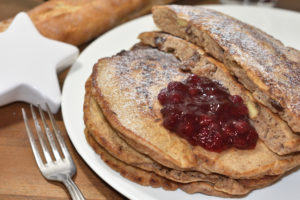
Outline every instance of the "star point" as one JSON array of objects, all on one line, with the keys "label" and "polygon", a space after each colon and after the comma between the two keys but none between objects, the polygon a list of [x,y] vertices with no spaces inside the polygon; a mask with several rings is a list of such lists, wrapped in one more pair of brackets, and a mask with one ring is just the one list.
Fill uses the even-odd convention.
[{"label": "star point", "polygon": [[61,99],[61,93],[57,76],[57,72],[61,71],[72,64],[78,56],[79,52],[78,48],[72,45],[46,38],[40,34],[26,13],[21,12],[16,16],[8,29],[4,32],[0,34],[0,53],[1,57],[0,62],[0,106],[2,106],[12,102],[22,101],[36,105],[40,104],[43,109],[46,109],[45,102],[49,104],[50,110],[55,113],[59,110]]}]

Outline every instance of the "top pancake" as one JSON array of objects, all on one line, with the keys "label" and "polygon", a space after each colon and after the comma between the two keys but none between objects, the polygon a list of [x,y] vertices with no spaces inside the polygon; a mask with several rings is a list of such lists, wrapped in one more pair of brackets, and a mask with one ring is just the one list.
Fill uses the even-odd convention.
[{"label": "top pancake", "polygon": [[297,50],[286,47],[279,41],[260,30],[231,17],[216,11],[201,7],[181,6],[172,5],[168,6],[155,6],[152,11],[154,20],[157,26],[164,31],[188,40],[204,48],[210,54],[222,62],[238,77],[239,81],[243,83],[246,88],[250,89],[256,99],[270,108],[274,112],[278,112],[283,119],[288,122],[289,126],[296,132],[300,132],[300,54]]},{"label": "top pancake", "polygon": [[278,175],[298,165],[300,161],[300,155],[279,156],[272,152],[259,140],[254,150],[239,150],[232,148],[221,153],[209,152],[199,146],[192,146],[185,140],[170,132],[162,126],[162,117],[160,113],[160,104],[158,103],[157,96],[160,90],[166,87],[170,81],[186,79],[187,75],[179,70],[183,63],[171,54],[165,53],[152,48],[139,45],[128,51],[124,51],[117,55],[110,58],[101,59],[94,67],[92,77],[93,86],[92,93],[110,123],[124,138],[129,144],[139,151],[145,153],[158,162],[168,167],[185,170],[198,170],[198,166],[205,167],[210,171],[225,175],[234,178],[246,178],[261,177],[265,175]]}]

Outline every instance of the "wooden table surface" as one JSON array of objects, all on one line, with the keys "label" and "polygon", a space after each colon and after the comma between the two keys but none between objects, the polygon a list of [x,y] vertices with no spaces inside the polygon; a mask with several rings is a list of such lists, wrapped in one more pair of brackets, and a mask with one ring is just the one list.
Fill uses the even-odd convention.
[{"label": "wooden table surface", "polygon": [[[29,114],[29,108],[28,104],[19,102],[0,107],[0,200],[26,200],[30,199],[35,200],[48,199],[69,199],[68,194],[62,185],[58,183],[49,182],[43,178],[35,162],[27,137],[21,113],[21,108],[24,108]],[[77,173],[74,179],[76,183],[86,198],[90,200],[95,199],[127,199],[112,188],[97,176],[82,159],[76,151],[69,139],[63,123],[61,111],[55,116],[70,151],[77,167]],[[43,2],[42,0],[1,0],[0,5],[0,20],[13,16],[20,11],[27,10]],[[278,3],[278,7],[291,9],[300,11],[300,3],[296,0],[285,0]],[[215,0],[190,0],[184,2],[201,4],[212,3],[219,3]],[[62,86],[67,70],[59,74],[60,85]]]}]

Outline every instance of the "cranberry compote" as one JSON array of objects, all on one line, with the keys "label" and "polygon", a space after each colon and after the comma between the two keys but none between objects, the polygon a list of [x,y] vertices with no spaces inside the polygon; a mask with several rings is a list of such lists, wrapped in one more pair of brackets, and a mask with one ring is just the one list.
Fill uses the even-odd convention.
[{"label": "cranberry compote", "polygon": [[248,110],[240,96],[236,95],[231,96],[220,84],[207,78],[194,75],[190,75],[184,82],[170,82],[167,87],[161,90],[158,96],[159,101],[163,107],[161,110],[163,117],[163,123],[164,127],[176,133],[180,136],[188,140],[191,145],[199,145],[206,149],[211,151],[220,152],[231,147],[235,147],[239,149],[253,149],[257,143],[258,136],[255,130],[250,124],[248,120]]}]

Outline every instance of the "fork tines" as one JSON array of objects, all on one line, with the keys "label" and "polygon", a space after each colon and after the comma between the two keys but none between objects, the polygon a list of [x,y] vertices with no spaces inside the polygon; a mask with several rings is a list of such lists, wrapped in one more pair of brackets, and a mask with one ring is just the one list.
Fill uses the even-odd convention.
[{"label": "fork tines", "polygon": [[[48,125],[44,114],[39,104],[38,108],[42,124],[44,129],[42,129],[39,121],[34,109],[33,105],[31,103],[30,107],[35,127],[40,145],[43,152],[46,163],[52,162],[53,160],[51,156],[51,152],[49,151],[45,137],[45,133],[46,135],[48,140],[53,154],[56,161],[62,160],[62,156],[61,158],[59,151],[55,142],[55,137],[56,137],[57,140],[63,154],[66,159],[71,159],[71,157],[68,151],[60,131],[57,125],[53,115],[50,111],[48,104],[46,104],[47,111],[55,136],[52,132]],[[33,136],[33,133],[29,125],[28,119],[25,111],[22,107],[22,112],[27,132],[32,149],[35,158],[37,163],[40,168],[43,166],[43,162]]]}]

